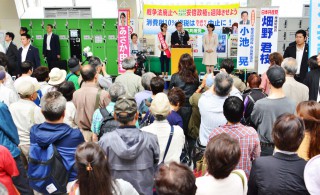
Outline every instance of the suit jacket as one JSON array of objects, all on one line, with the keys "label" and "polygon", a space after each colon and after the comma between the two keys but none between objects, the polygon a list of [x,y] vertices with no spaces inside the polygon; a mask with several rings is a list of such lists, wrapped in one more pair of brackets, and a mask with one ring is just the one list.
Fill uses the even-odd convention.
[{"label": "suit jacket", "polygon": [[[171,38],[171,45],[175,45],[177,42],[180,46],[181,44],[181,42],[179,38],[178,31],[176,31],[172,33]],[[187,40],[188,42],[190,38],[188,32],[188,31],[185,30],[185,35],[183,37],[183,45],[187,45]]]},{"label": "suit jacket", "polygon": [[7,56],[9,62],[9,66],[14,69],[15,68],[17,67],[18,61],[18,50],[16,45],[12,42],[11,42],[6,52],[6,56]]},{"label": "suit jacket", "polygon": [[280,194],[297,195],[309,194],[306,188],[304,181],[304,169],[307,162],[301,158],[296,154],[289,155],[287,154],[276,152],[273,156],[261,157],[253,161],[253,165],[251,170],[250,177],[248,183],[248,195]]},{"label": "suit jacket", "polygon": [[[51,39],[50,42],[50,46],[51,52],[52,52],[54,56],[60,55],[60,47],[59,36],[57,35],[52,33]],[[47,34],[44,35],[43,45],[43,49],[42,53],[45,57],[46,56],[47,42]]]},{"label": "suit jacket", "polygon": [[[39,50],[35,47],[31,45],[30,46],[26,56],[26,61],[31,61],[33,64],[33,68],[35,69],[40,66],[41,66],[40,61]],[[21,67],[22,49],[23,51],[22,46],[21,48],[19,48],[18,62],[18,66],[19,68]]]},{"label": "suit jacket", "polygon": [[242,20],[238,23],[240,24],[249,25],[250,24],[250,20],[246,20],[248,21],[244,24],[243,20]]},{"label": "suit jacket", "polygon": [[[308,71],[308,45],[306,42],[303,55],[300,68],[300,80],[303,81],[304,81],[305,78]],[[296,58],[296,44],[294,44],[290,43],[288,47],[286,49],[284,53],[283,58],[291,57]]]},{"label": "suit jacket", "polygon": [[317,69],[313,70],[312,70],[309,72],[308,72],[304,81],[304,83],[309,89],[309,100],[312,100],[317,101],[317,99],[319,91],[319,84],[320,72],[320,68]]}]

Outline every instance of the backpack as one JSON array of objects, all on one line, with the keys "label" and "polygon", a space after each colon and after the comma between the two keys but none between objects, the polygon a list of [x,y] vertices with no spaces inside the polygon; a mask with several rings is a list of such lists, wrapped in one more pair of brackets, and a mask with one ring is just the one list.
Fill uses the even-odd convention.
[{"label": "backpack", "polygon": [[55,146],[51,144],[47,147],[41,147],[36,143],[30,145],[29,157],[28,164],[28,171],[29,185],[35,190],[41,193],[46,194],[57,194],[66,193],[67,191],[66,189],[69,177],[69,173],[66,169],[63,163],[62,158]]},{"label": "backpack", "polygon": [[120,124],[119,123],[119,122],[114,119],[114,116],[109,113],[106,108],[99,108],[100,112],[103,117],[100,129],[100,132],[98,136],[99,141],[100,139],[105,133],[110,132],[118,128]]},{"label": "backpack", "polygon": [[73,73],[69,73],[66,77],[66,81],[68,81],[71,76],[75,74]]},{"label": "backpack", "polygon": [[144,99],[141,103],[138,109],[139,113],[142,115],[143,113],[147,113],[152,102],[152,98],[150,97],[151,98]]}]

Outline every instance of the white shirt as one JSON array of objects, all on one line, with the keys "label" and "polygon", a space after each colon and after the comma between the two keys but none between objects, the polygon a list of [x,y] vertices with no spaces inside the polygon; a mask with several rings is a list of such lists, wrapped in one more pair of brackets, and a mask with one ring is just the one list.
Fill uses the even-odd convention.
[{"label": "white shirt", "polygon": [[21,61],[22,62],[23,62],[27,59],[26,58],[30,45],[32,44],[29,44],[25,47],[22,46]]},{"label": "white shirt", "polygon": [[47,33],[47,38],[46,42],[47,46],[47,50],[51,50],[50,46],[51,36],[52,38],[52,33],[48,34]]},{"label": "white shirt", "polygon": [[13,90],[7,87],[3,84],[0,84],[0,102],[4,102],[9,108],[10,104],[11,104],[18,101],[19,99],[19,98],[16,92]]},{"label": "white shirt", "polygon": [[244,188],[243,185],[242,180],[240,176],[234,173],[230,173],[230,174],[227,178],[221,179],[217,179],[212,176],[208,174],[204,176],[200,177],[196,179],[196,184],[197,188],[196,195],[215,195],[213,194],[222,195],[246,195],[248,190],[247,183],[247,179],[245,174],[243,170],[235,170],[243,176],[244,180]]},{"label": "white shirt", "polygon": [[[167,120],[161,121],[156,121],[156,119],[153,123],[148,126],[142,128],[141,130],[144,131],[154,134],[157,136],[160,149],[159,165],[162,162],[166,147],[169,137],[171,131],[171,127],[168,121]],[[166,165],[173,161],[179,163],[182,150],[184,146],[185,140],[185,138],[183,130],[180,126],[174,126],[174,131],[171,143],[165,159],[164,161]]]},{"label": "white shirt", "polygon": [[20,100],[16,102],[11,104],[9,107],[13,120],[18,130],[18,133],[20,141],[20,145],[26,145],[30,144],[30,130],[33,125],[38,124],[45,122],[45,118],[41,112],[40,106],[39,108],[35,103],[30,100],[20,99]]},{"label": "white shirt", "polygon": [[73,102],[72,101],[68,101],[66,104],[66,108],[65,112],[64,123],[69,125],[72,128],[78,128],[77,124],[75,123],[76,109],[76,108]]},{"label": "white shirt", "polygon": [[301,63],[302,61],[304,50],[305,46],[301,49],[297,47],[296,48],[296,60],[298,65],[296,74],[300,74]]},{"label": "white shirt", "polygon": [[14,83],[14,86],[16,90],[19,85],[20,87],[20,84],[26,82],[26,81],[31,82],[36,85],[40,85],[39,84],[36,78],[29,76],[22,76],[18,78]]},{"label": "white shirt", "polygon": [[52,86],[50,85],[45,81],[41,82],[39,82],[40,88],[42,95],[43,96],[48,92],[51,87],[52,89]]}]

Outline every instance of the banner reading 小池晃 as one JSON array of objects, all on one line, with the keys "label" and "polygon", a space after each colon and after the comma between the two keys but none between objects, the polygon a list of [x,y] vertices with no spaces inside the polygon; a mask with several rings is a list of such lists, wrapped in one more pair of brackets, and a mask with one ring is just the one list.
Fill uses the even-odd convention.
[{"label": "banner reading \u5c0f\u6c60\u6643", "polygon": [[[310,25],[309,44],[309,57],[313,56],[314,55],[318,55],[320,52],[320,38],[319,34],[320,30],[320,5],[319,0],[311,0],[310,3]],[[312,21],[312,26],[311,24]]]},{"label": "banner reading \u5c0f\u6c60\u6643", "polygon": [[[215,27],[214,33],[218,34],[221,38],[222,31],[222,27],[230,27],[237,21],[239,5],[237,2],[237,4],[219,5],[176,5],[172,6],[164,5],[144,5],[144,12],[143,33],[157,35],[160,31],[160,25],[165,22],[168,26],[168,32],[172,33],[176,30],[175,25],[176,21],[181,21],[183,25],[184,30],[187,30],[190,36],[191,41],[193,45],[193,56],[203,56],[202,47],[202,37],[207,31],[206,25],[209,23],[213,23]],[[219,38],[219,43],[225,46],[226,42],[222,42]]]},{"label": "banner reading \u5c0f\u6c60\u6643", "polygon": [[261,12],[260,31],[259,51],[258,62],[258,73],[261,74],[265,72],[268,68],[270,65],[269,59],[269,55],[274,52],[277,52],[278,36],[278,32],[279,18],[278,14],[279,12],[277,7],[273,8],[261,8],[260,14]]},{"label": "banner reading \u5c0f\u6c60\u6643", "polygon": [[254,69],[255,61],[255,43],[256,21],[256,9],[254,8],[240,8],[239,11],[239,15],[238,40],[237,61],[237,69]]},{"label": "banner reading \u5c0f\u6c60\u6643", "polygon": [[119,74],[123,74],[125,71],[122,67],[122,63],[123,59],[130,56],[130,47],[129,35],[130,15],[130,10],[128,9],[119,9],[118,12],[118,72]]}]

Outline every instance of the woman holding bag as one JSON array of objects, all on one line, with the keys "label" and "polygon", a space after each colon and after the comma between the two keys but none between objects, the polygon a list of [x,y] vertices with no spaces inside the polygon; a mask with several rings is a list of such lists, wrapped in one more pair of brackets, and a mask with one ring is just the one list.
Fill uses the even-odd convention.
[{"label": "woman holding bag", "polygon": [[[158,33],[159,44],[158,47],[161,52],[160,55],[160,59],[161,67],[162,77],[168,78],[169,67],[171,54],[170,50],[171,36],[167,31],[168,26],[167,25],[166,23],[162,23],[160,26],[161,32]],[[166,68],[164,68],[164,64],[166,64]]]},{"label": "woman holding bag", "polygon": [[212,73],[215,65],[217,64],[217,52],[216,52],[218,44],[218,35],[214,33],[213,32],[215,28],[214,24],[209,23],[207,26],[208,34],[204,35],[203,38],[203,43],[204,51],[203,58],[203,62],[202,62],[206,67],[207,74]]}]

